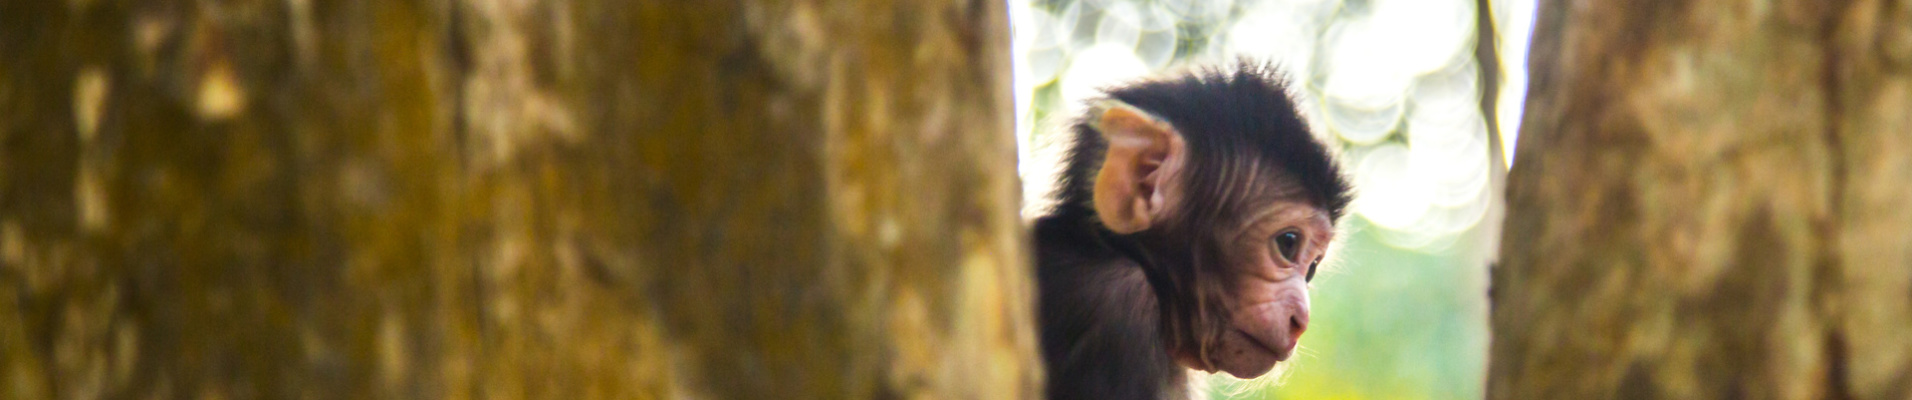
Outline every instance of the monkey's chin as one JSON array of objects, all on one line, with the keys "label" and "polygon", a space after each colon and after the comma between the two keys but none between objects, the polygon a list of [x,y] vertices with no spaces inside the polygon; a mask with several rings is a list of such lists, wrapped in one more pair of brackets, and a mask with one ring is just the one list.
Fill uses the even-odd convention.
[{"label": "monkey's chin", "polygon": [[1268,345],[1264,339],[1259,339],[1241,331],[1233,331],[1223,337],[1219,345],[1211,355],[1212,368],[1242,379],[1251,379],[1267,373],[1278,363],[1286,360],[1292,355],[1292,345],[1279,348]]}]

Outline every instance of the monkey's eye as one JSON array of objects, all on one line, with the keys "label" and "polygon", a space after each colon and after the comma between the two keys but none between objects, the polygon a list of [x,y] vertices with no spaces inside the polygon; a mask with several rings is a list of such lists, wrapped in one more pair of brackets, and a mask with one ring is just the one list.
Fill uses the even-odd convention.
[{"label": "monkey's eye", "polygon": [[1278,234],[1273,238],[1273,247],[1279,254],[1281,258],[1292,263],[1298,262],[1301,240],[1301,236],[1296,232],[1291,231]]},{"label": "monkey's eye", "polygon": [[1311,263],[1306,272],[1304,279],[1305,282],[1311,282],[1313,277],[1317,271],[1320,260],[1318,257],[1316,260]]}]

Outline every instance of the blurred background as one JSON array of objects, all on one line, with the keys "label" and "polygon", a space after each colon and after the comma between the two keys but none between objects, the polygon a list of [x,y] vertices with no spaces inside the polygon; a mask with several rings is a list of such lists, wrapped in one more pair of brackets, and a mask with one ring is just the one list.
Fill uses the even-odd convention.
[{"label": "blurred background", "polygon": [[[1098,89],[1169,69],[1230,63],[1242,57],[1275,62],[1286,74],[1317,134],[1339,149],[1359,192],[1338,259],[1314,285],[1315,324],[1286,374],[1262,379],[1282,383],[1242,382],[1223,375],[1210,377],[1214,398],[1391,399],[1481,398],[1485,380],[1488,341],[1487,266],[1494,252],[1501,206],[1495,196],[1511,151],[1525,86],[1526,45],[1534,13],[1534,1],[1495,1],[1484,14],[1475,0],[1010,0],[1018,138],[1026,160],[1031,145],[1073,116]],[[1484,85],[1480,45],[1480,16],[1489,16],[1501,51],[1497,54],[1506,85]],[[1483,94],[1513,100],[1483,103]],[[1044,190],[1027,188],[1024,196],[1039,196]]]}]

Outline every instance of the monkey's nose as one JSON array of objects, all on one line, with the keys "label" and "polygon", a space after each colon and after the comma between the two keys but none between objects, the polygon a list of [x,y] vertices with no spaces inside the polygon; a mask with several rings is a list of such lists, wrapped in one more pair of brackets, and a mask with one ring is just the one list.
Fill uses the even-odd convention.
[{"label": "monkey's nose", "polygon": [[1298,339],[1307,328],[1308,322],[1308,317],[1307,313],[1303,312],[1292,315],[1289,322],[1289,336],[1291,341],[1298,341]]}]

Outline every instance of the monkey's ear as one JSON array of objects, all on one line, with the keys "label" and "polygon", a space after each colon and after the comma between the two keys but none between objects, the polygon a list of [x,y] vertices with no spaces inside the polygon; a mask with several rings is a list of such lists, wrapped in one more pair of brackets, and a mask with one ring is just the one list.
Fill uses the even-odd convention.
[{"label": "monkey's ear", "polygon": [[1169,124],[1135,107],[1115,101],[1101,103],[1101,111],[1093,126],[1108,141],[1107,152],[1093,187],[1093,202],[1098,218],[1112,231],[1125,234],[1144,230],[1161,220],[1168,210],[1170,182],[1185,163],[1185,146],[1180,134]]}]

